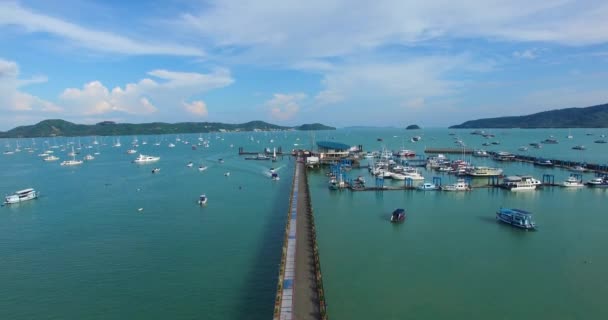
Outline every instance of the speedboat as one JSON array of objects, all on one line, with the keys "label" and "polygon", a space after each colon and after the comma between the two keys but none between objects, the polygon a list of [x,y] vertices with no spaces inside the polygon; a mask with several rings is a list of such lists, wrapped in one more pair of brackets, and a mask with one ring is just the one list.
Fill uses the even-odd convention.
[{"label": "speedboat", "polygon": [[586,150],[586,147],[583,145],[578,145],[573,147],[572,148],[572,149],[577,150]]},{"label": "speedboat", "polygon": [[154,174],[159,172],[160,170],[160,168],[154,168],[151,172]]},{"label": "speedboat", "polygon": [[391,220],[389,220],[393,223],[403,222],[404,221],[406,217],[406,213],[404,209],[400,208],[394,210],[391,216]]},{"label": "speedboat", "polygon": [[561,185],[564,187],[584,187],[584,186],[583,182],[573,175],[571,175],[564,181],[563,181]]},{"label": "speedboat", "polygon": [[11,195],[6,196],[5,199],[5,204],[12,204],[21,202],[29,200],[35,199],[38,197],[38,193],[32,188],[22,190],[18,191]]},{"label": "speedboat", "polygon": [[224,175],[224,176],[229,177],[230,176],[230,172],[226,172]]},{"label": "speedboat", "polygon": [[189,162],[187,165],[187,167],[193,167],[193,162]]},{"label": "speedboat", "polygon": [[470,186],[467,184],[466,183],[464,179],[458,179],[456,183],[454,184],[443,186],[442,185],[441,190],[446,191],[468,191],[470,190]]},{"label": "speedboat", "polygon": [[535,229],[536,225],[532,217],[532,213],[530,212],[519,209],[501,208],[496,212],[496,220],[519,228],[526,229]]},{"label": "speedboat", "polygon": [[203,194],[199,196],[198,204],[202,206],[207,204],[208,199],[205,194]]},{"label": "speedboat", "polygon": [[280,180],[279,175],[278,177],[278,173],[274,172],[271,174],[271,178],[273,181],[277,181]]},{"label": "speedboat", "polygon": [[208,169],[208,167],[206,166],[201,166],[203,165],[199,166],[198,170],[200,171],[204,171]]},{"label": "speedboat", "polygon": [[271,173],[271,174],[276,172],[275,168],[270,168],[269,172]]},{"label": "speedboat", "polygon": [[503,179],[503,187],[512,191],[519,191],[534,190],[542,184],[540,181],[530,176],[510,176]]},{"label": "speedboat", "polygon": [[140,164],[147,163],[155,162],[160,160],[160,157],[148,156],[141,154],[140,154],[138,158],[137,158],[132,162]]},{"label": "speedboat", "polygon": [[608,177],[597,177],[587,182],[586,184],[591,187],[600,188],[608,188]]},{"label": "speedboat", "polygon": [[534,162],[534,165],[541,166],[549,167],[553,166],[553,162],[552,164],[551,160],[540,158]]},{"label": "speedboat", "polygon": [[428,182],[417,187],[418,190],[428,191],[432,191],[439,190],[439,187],[436,185],[432,183],[428,183]]}]

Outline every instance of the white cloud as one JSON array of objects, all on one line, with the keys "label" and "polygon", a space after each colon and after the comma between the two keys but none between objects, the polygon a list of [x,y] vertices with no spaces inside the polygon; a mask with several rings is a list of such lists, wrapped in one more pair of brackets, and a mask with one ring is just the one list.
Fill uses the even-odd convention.
[{"label": "white cloud", "polygon": [[205,117],[207,112],[206,105],[201,101],[195,101],[191,103],[185,103],[189,98],[208,91],[230,85],[234,81],[227,69],[217,69],[207,74],[187,72],[179,72],[164,70],[152,70],[148,74],[158,79],[156,80],[145,78],[136,83],[129,83],[122,88],[118,87],[110,90],[99,81],[95,81],[85,84],[82,89],[74,88],[68,88],[60,96],[62,103],[78,114],[89,115],[96,115],[118,112],[130,114],[146,115],[163,111],[169,113],[181,104],[189,111]]},{"label": "white cloud", "polygon": [[528,49],[521,51],[517,51],[513,52],[513,57],[521,59],[527,59],[532,60],[537,58],[539,53],[539,50],[537,49]]},{"label": "white cloud", "polygon": [[293,119],[297,115],[300,110],[300,104],[307,96],[302,93],[295,93],[291,94],[275,93],[272,98],[266,102],[266,105],[269,109],[271,118],[278,120],[288,120]]},{"label": "white cloud", "polygon": [[199,100],[200,101],[194,101],[190,103],[184,102],[183,103],[185,110],[195,115],[202,117],[206,117],[208,114],[207,106],[204,102]]},{"label": "white cloud", "polygon": [[18,26],[31,33],[35,33],[40,32],[55,35],[70,41],[72,44],[97,51],[114,53],[140,55],[154,54],[165,55],[192,56],[201,56],[205,53],[196,47],[184,46],[176,44],[166,44],[135,40],[124,36],[108,32],[89,29],[80,26],[60,19],[31,11],[12,1],[7,2],[0,2],[0,26]]},{"label": "white cloud", "polygon": [[[47,112],[56,112],[62,109],[50,102],[22,91],[21,88],[27,85],[42,82],[45,78],[40,76],[29,79],[19,79],[20,73],[18,64],[16,62],[0,59],[0,110],[11,112],[12,114],[20,112],[31,112],[33,111],[46,113]],[[2,118],[7,118],[5,112]]]}]

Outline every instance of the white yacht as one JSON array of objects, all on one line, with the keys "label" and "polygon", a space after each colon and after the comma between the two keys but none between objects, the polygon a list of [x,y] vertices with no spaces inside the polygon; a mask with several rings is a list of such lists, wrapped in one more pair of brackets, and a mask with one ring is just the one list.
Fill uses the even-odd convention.
[{"label": "white yacht", "polygon": [[503,186],[511,191],[521,191],[534,190],[542,184],[540,181],[530,176],[510,176],[505,178],[503,182]]},{"label": "white yacht", "polygon": [[199,166],[198,170],[200,171],[204,171],[208,169],[208,167],[206,166],[201,166],[203,165]]},{"label": "white yacht", "polygon": [[500,176],[503,172],[503,170],[499,168],[494,168],[488,167],[481,166],[477,167],[469,168],[466,172],[467,175],[475,177],[485,177]]},{"label": "white yacht", "polygon": [[49,155],[47,156],[42,160],[49,162],[52,161],[56,161],[60,158],[53,155]]},{"label": "white yacht", "polygon": [[466,183],[464,179],[458,179],[456,183],[454,184],[443,186],[442,185],[441,190],[446,191],[466,191],[470,190],[470,186],[467,184]]},{"label": "white yacht", "polygon": [[155,162],[160,160],[160,157],[148,156],[141,154],[140,154],[138,158],[136,158],[133,162],[138,164]]},{"label": "white yacht", "polygon": [[584,186],[583,182],[573,175],[570,175],[569,178],[564,181],[563,181],[561,185],[564,187],[576,187],[576,188],[580,187],[584,187]]},{"label": "white yacht", "polygon": [[72,160],[68,160],[61,162],[60,166],[73,166],[80,165],[84,162],[81,160],[76,160],[73,145],[72,147],[72,153],[71,151],[72,156]]},{"label": "white yacht", "polygon": [[395,180],[404,180],[406,179],[406,175],[405,175],[401,173],[397,173],[394,172],[390,173],[391,178]]},{"label": "white yacht", "polygon": [[38,197],[38,193],[33,189],[32,188],[28,188],[28,189],[21,190],[16,192],[12,195],[6,196],[5,199],[5,204],[12,204],[21,202],[29,200],[35,199]]},{"label": "white yacht", "polygon": [[94,160],[95,158],[95,157],[89,154],[87,154],[84,158],[84,160],[89,161]]}]

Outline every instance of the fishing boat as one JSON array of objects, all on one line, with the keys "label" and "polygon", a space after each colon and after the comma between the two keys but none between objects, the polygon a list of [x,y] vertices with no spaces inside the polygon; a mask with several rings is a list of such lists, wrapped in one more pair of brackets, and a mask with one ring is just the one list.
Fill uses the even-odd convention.
[{"label": "fishing boat", "polygon": [[532,217],[532,213],[530,212],[519,209],[501,208],[496,212],[496,220],[508,224],[512,226],[528,230],[536,228],[536,225]]},{"label": "fishing boat", "polygon": [[30,200],[38,198],[38,194],[33,188],[29,188],[27,189],[17,191],[13,194],[5,197],[5,204],[13,204],[21,202]]},{"label": "fishing boat", "polygon": [[208,200],[207,196],[204,194],[203,194],[199,196],[198,204],[202,206],[207,204]]},{"label": "fishing boat", "polygon": [[278,177],[278,173],[275,172],[271,174],[271,178],[273,181],[277,181],[280,180],[279,175]]},{"label": "fishing boat", "polygon": [[510,176],[504,178],[503,183],[503,187],[511,191],[525,191],[534,190],[542,184],[539,180],[535,179],[531,176]]},{"label": "fishing boat", "polygon": [[149,156],[141,154],[140,154],[138,158],[137,158],[132,162],[139,164],[143,164],[148,163],[155,162],[160,160],[160,157]]},{"label": "fishing boat", "polygon": [[400,208],[394,210],[391,216],[391,217],[390,221],[393,223],[403,222],[404,221],[406,217],[406,213],[404,209]]},{"label": "fishing boat", "polygon": [[600,188],[608,188],[608,177],[604,176],[606,177],[598,177],[594,178],[586,183],[589,187]]},{"label": "fishing boat", "polygon": [[578,179],[576,176],[572,175],[570,175],[566,180],[562,182],[561,186],[566,187],[576,187],[574,188],[580,187],[584,187],[582,180]]},{"label": "fishing boat", "polygon": [[441,190],[446,191],[468,191],[470,190],[470,186],[466,183],[464,179],[458,179],[456,183],[449,185],[443,186],[442,185]]},{"label": "fishing boat", "polygon": [[540,158],[538,158],[535,162],[534,160],[534,165],[547,167],[551,167],[554,165],[551,160]]},{"label": "fishing boat", "polygon": [[480,166],[476,167],[473,167],[466,170],[466,175],[468,175],[474,177],[489,177],[498,176],[502,175],[503,171],[503,170],[499,168],[495,168]]},{"label": "fishing boat", "polygon": [[573,147],[572,148],[572,149],[577,150],[586,150],[586,147],[583,145],[578,145]]},{"label": "fishing boat", "polygon": [[426,182],[417,187],[418,190],[427,191],[433,191],[441,189],[436,185],[435,184]]}]

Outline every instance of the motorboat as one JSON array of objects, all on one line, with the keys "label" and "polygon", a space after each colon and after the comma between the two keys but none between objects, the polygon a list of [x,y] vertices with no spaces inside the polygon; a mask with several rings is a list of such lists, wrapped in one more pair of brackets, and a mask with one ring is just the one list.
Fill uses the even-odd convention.
[{"label": "motorboat", "polygon": [[578,145],[571,148],[574,150],[586,150],[586,147],[583,145]]},{"label": "motorboat", "polygon": [[464,179],[458,179],[456,183],[449,185],[443,186],[442,185],[441,190],[446,191],[468,191],[470,190],[470,186],[466,183]]},{"label": "motorboat", "polygon": [[218,158],[218,162],[221,164],[225,163],[224,162],[224,160],[220,158],[219,160]]},{"label": "motorboat", "polygon": [[415,151],[410,150],[406,149],[402,149],[397,152],[396,155],[400,157],[414,157],[416,155]]},{"label": "motorboat", "polygon": [[230,176],[230,172],[226,172],[224,175],[224,176],[229,177]]},{"label": "motorboat", "polygon": [[520,151],[528,151],[528,147],[524,146],[522,146],[517,149]]},{"label": "motorboat", "polygon": [[404,180],[406,179],[406,175],[405,174],[392,172],[391,174],[390,172],[390,177],[395,180]]},{"label": "motorboat", "polygon": [[599,177],[593,178],[593,179],[588,181],[586,184],[587,185],[591,187],[598,188],[608,188],[608,177],[604,176],[605,177]]},{"label": "motorboat", "polygon": [[548,144],[558,144],[558,140],[553,138],[549,138],[547,139],[546,139],[542,141],[541,142],[541,143]]},{"label": "motorboat", "polygon": [[52,155],[48,155],[48,156],[43,159],[43,160],[48,162],[52,161],[56,161],[59,160],[59,157]]},{"label": "motorboat", "polygon": [[534,190],[542,184],[539,180],[535,179],[531,176],[510,176],[504,178],[503,183],[503,187],[512,191],[521,191]]},{"label": "motorboat", "polygon": [[128,154],[133,154],[137,153],[137,150],[131,149],[130,149],[125,152]]},{"label": "motorboat", "polygon": [[175,146],[175,144],[171,143],[169,143],[168,146],[170,148],[174,148]]},{"label": "motorboat", "polygon": [[436,185],[435,184],[426,182],[417,187],[418,190],[429,191],[433,191],[441,189]]},{"label": "motorboat", "polygon": [[404,209],[400,208],[394,210],[391,216],[391,217],[390,221],[393,223],[403,222],[404,221],[406,217],[406,213]]},{"label": "motorboat", "polygon": [[575,166],[574,166],[570,168],[570,171],[577,172],[585,172],[588,170],[584,167],[579,165]]},{"label": "motorboat", "polygon": [[190,162],[185,166],[189,167],[193,167],[193,162]]},{"label": "motorboat", "polygon": [[603,144],[608,143],[608,141],[604,139],[598,139],[600,140],[595,140],[594,143],[601,144]]},{"label": "motorboat", "polygon": [[159,172],[160,170],[160,168],[154,168],[151,172],[154,174]]},{"label": "motorboat", "polygon": [[204,194],[203,194],[199,196],[198,204],[202,206],[207,204],[208,200],[207,196]]},{"label": "motorboat", "polygon": [[277,181],[280,180],[279,175],[278,177],[278,173],[274,172],[271,174],[271,178],[273,181]]},{"label": "motorboat", "polygon": [[473,156],[478,157],[489,157],[489,153],[488,155],[487,151],[483,150],[475,150],[473,154]]},{"label": "motorboat", "polygon": [[474,167],[467,170],[466,169],[466,174],[473,177],[489,177],[498,176],[502,175],[503,171],[502,169],[498,168],[493,168],[481,166],[477,166],[479,167]]},{"label": "motorboat", "polygon": [[160,160],[160,157],[149,156],[141,154],[140,154],[138,158],[137,158],[132,162],[139,164],[143,164],[148,163],[155,162]]},{"label": "motorboat", "polygon": [[561,185],[564,187],[584,187],[582,180],[581,180],[574,175],[570,175],[565,181],[563,181]]},{"label": "motorboat", "polygon": [[328,186],[330,190],[335,190],[342,189],[346,187],[346,183],[341,179],[336,179],[335,177],[331,177],[329,181]]},{"label": "motorboat", "polygon": [[501,208],[496,212],[496,220],[508,224],[512,226],[528,230],[536,228],[536,225],[532,217],[532,213],[530,212],[519,209]]},{"label": "motorboat", "polygon": [[406,179],[409,179],[415,181],[422,181],[425,179],[416,169],[410,168],[406,168],[403,173],[405,175]]},{"label": "motorboat", "polygon": [[94,160],[95,158],[95,157],[89,154],[87,154],[84,158],[84,160],[89,161]]},{"label": "motorboat", "polygon": [[539,158],[534,163],[534,165],[540,166],[551,167],[554,165],[552,161],[547,159]]},{"label": "motorboat", "polygon": [[538,149],[542,148],[542,145],[539,143],[530,143],[529,145],[533,147],[534,148]]},{"label": "motorboat", "polygon": [[5,197],[5,204],[13,204],[21,202],[35,199],[38,197],[38,193],[32,188],[17,191],[13,194]]},{"label": "motorboat", "polygon": [[201,166],[203,165],[199,166],[198,170],[200,171],[204,171],[208,169],[208,167],[206,166]]}]

